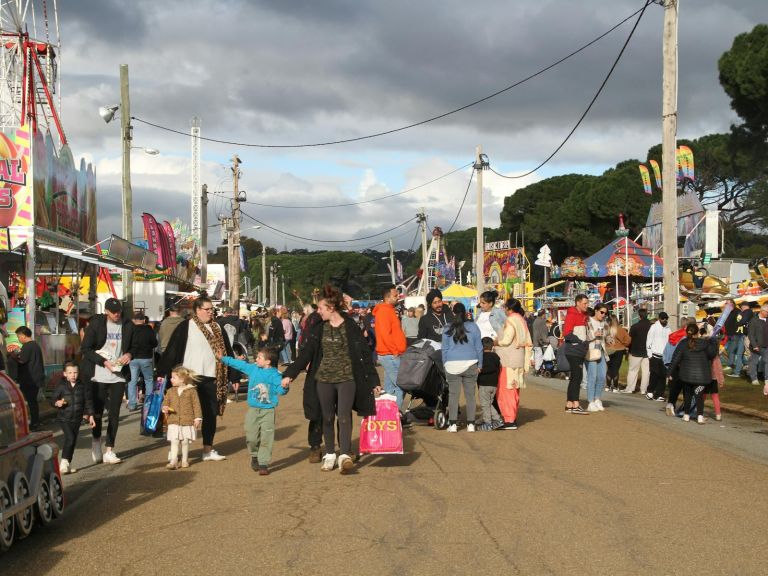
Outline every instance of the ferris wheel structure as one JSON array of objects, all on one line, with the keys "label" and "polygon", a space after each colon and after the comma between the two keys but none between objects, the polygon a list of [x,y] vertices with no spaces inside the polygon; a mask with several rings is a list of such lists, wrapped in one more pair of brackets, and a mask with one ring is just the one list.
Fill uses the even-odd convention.
[{"label": "ferris wheel structure", "polygon": [[60,80],[60,55],[61,47],[57,0],[0,0],[0,131],[7,133],[27,123],[32,131],[49,132],[60,147],[67,142],[58,113],[61,103]]}]

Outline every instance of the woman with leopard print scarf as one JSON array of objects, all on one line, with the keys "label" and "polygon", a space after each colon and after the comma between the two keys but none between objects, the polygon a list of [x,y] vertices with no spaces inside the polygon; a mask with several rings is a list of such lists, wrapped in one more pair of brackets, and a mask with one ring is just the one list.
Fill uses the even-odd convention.
[{"label": "woman with leopard print scarf", "polygon": [[195,299],[191,318],[179,324],[174,331],[158,366],[158,376],[164,376],[167,382],[174,367],[181,365],[194,371],[201,376],[197,389],[203,415],[202,429],[203,445],[203,461],[219,461],[227,458],[213,449],[213,441],[216,430],[216,417],[223,414],[227,398],[227,381],[234,382],[238,377],[230,370],[216,359],[218,355],[233,355],[228,339],[224,337],[220,327],[214,320],[214,311],[212,302],[206,295]]}]

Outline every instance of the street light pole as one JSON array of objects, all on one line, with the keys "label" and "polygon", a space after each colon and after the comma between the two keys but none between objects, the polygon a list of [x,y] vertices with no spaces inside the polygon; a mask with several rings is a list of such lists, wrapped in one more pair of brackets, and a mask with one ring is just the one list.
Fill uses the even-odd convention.
[{"label": "street light pole", "polygon": [[266,266],[266,248],[264,243],[262,241],[262,289],[261,293],[262,297],[262,301],[266,304],[268,304],[267,299],[267,289]]},{"label": "street light pole", "polygon": [[[128,64],[121,64],[120,68],[121,108],[122,162],[122,235],[127,241],[132,243],[132,194],[130,169],[131,171],[130,161],[132,133],[130,109]],[[125,307],[132,315],[133,307],[133,273],[129,271],[122,271],[122,278],[123,298],[125,302]]]},{"label": "street light pole", "polygon": [[239,166],[241,162],[237,155],[234,155],[232,159],[233,167],[232,166],[234,187],[233,195],[232,216],[233,231],[229,238],[229,242],[230,268],[229,272],[230,286],[230,307],[239,313],[240,271],[240,203],[239,180],[240,173]]}]

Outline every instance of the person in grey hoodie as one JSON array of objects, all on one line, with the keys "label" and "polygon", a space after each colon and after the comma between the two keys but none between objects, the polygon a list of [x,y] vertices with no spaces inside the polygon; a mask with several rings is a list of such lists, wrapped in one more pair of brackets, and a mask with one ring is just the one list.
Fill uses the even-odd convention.
[{"label": "person in grey hoodie", "polygon": [[467,320],[465,306],[461,303],[456,303],[453,308],[454,320],[443,329],[441,353],[449,389],[449,432],[457,432],[458,407],[460,391],[463,387],[467,412],[467,432],[474,432],[476,411],[475,390],[477,375],[483,367],[483,349],[480,331],[475,323]]},{"label": "person in grey hoodie", "polygon": [[549,345],[548,328],[546,318],[546,310],[540,309],[537,314],[536,318],[533,323],[531,336],[532,340],[534,356],[534,371],[538,372],[543,362],[543,356],[545,348]]}]

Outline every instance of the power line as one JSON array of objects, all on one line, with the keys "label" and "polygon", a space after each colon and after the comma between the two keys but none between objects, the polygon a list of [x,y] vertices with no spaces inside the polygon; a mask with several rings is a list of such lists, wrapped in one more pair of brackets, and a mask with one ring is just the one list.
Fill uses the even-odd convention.
[{"label": "power line", "polygon": [[450,227],[446,233],[446,234],[451,232],[458,219],[461,212],[465,203],[470,188],[475,172],[473,169],[465,193],[458,211],[454,220]]},{"label": "power line", "polygon": [[438,181],[456,173],[474,164],[470,162],[447,173],[426,182],[405,190],[376,198],[361,201],[337,204],[332,205],[312,206],[279,205],[262,203],[251,201],[240,202],[264,207],[290,209],[318,209],[333,208],[353,206],[376,202],[405,194],[416,190]]},{"label": "power line", "polygon": [[390,232],[400,228],[415,220],[415,216],[402,223],[387,230],[371,235],[353,239],[337,240],[324,240],[309,238],[292,234],[273,227],[261,221],[241,210],[241,214],[245,216],[264,227],[289,237],[298,239],[323,243],[347,243],[374,238]]},{"label": "power line", "polygon": [[639,15],[634,25],[612,65],[597,91],[584,112],[565,138],[549,156],[536,167],[520,175],[510,176],[501,174],[489,166],[489,169],[495,174],[503,178],[510,179],[517,179],[526,177],[534,173],[549,162],[565,145],[578,128],[589,112],[604,88],[623,55],[641,20],[647,7],[654,1],[647,0],[642,9],[638,11]]},{"label": "power line", "polygon": [[[315,143],[297,144],[265,144],[237,142],[207,137],[197,136],[198,139],[214,143],[243,147],[264,148],[302,148],[328,146],[353,142],[380,137],[423,125],[452,115],[482,103],[508,91],[548,71],[576,55],[597,42],[621,26],[637,14],[644,12],[651,0],[647,0],[646,4],[640,9],[629,15],[605,32],[579,48],[544,68],[493,93],[450,111],[401,127],[359,137]],[[131,119],[149,126],[172,133],[188,137],[188,133],[158,124],[133,116]]]}]

